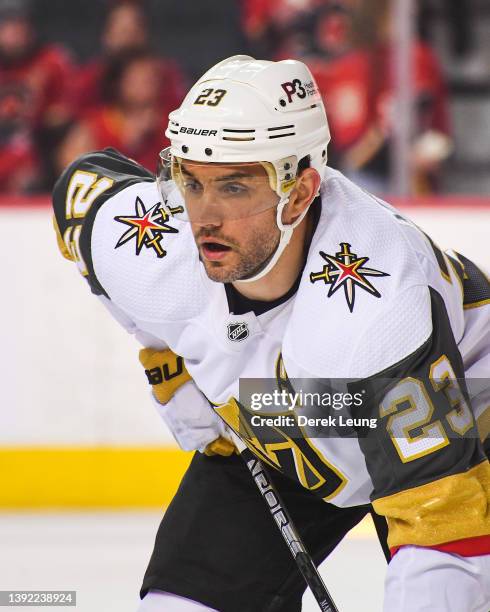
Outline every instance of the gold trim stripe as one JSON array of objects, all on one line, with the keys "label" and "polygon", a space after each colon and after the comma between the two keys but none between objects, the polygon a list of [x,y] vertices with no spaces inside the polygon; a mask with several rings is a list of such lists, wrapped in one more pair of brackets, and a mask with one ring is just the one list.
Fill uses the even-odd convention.
[{"label": "gold trim stripe", "polygon": [[490,435],[490,404],[484,410],[477,419],[477,427],[481,442],[485,442],[485,441]]},{"label": "gold trim stripe", "polygon": [[55,215],[53,215],[52,218],[53,226],[55,231],[57,243],[59,249],[63,257],[70,261],[75,261],[73,256],[68,249],[62,237]]},{"label": "gold trim stripe", "polygon": [[481,307],[490,304],[490,298],[479,301],[471,303],[464,304],[463,307],[465,309],[471,309]]},{"label": "gold trim stripe", "polygon": [[171,500],[192,457],[191,453],[168,447],[79,447],[73,448],[47,447],[25,447],[7,448],[0,448],[0,472],[2,476],[2,486],[0,490],[0,509],[101,508],[152,508],[166,506]]},{"label": "gold trim stripe", "polygon": [[468,538],[490,535],[490,462],[484,461],[466,472],[445,477],[433,482],[388,496],[374,501],[373,506],[376,512],[387,517],[389,530],[388,545],[392,548],[409,544],[421,546],[431,546]]}]

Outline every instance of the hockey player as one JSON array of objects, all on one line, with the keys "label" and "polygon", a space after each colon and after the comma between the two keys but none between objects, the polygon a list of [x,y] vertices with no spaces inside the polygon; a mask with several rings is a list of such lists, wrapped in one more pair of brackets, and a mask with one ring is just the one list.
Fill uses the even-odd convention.
[{"label": "hockey player", "polygon": [[[488,384],[482,383],[470,406],[471,379],[484,379],[490,370],[490,283],[477,266],[460,254],[443,252],[410,221],[326,166],[329,132],[321,97],[308,69],[298,61],[269,62],[238,55],[215,66],[196,83],[169,122],[170,150],[162,153],[157,185],[152,174],[112,150],[89,154],[75,161],[58,180],[53,196],[59,243],[115,317],[147,347],[140,354],[160,412],[183,448],[199,450],[163,520],[142,589],[141,612],[215,609],[226,612],[300,610],[302,585],[260,499],[233,451],[230,429],[271,467],[317,561],[323,559],[372,502],[376,511],[387,518],[392,559],[386,575],[385,612],[488,612],[490,605],[490,467],[482,446],[490,402]],[[346,388],[337,421],[330,407],[296,400],[297,379],[334,390],[338,378]],[[255,412],[240,381],[271,379],[292,403]],[[257,424],[256,416],[292,418],[283,424]],[[328,415],[335,425],[311,424]]]}]

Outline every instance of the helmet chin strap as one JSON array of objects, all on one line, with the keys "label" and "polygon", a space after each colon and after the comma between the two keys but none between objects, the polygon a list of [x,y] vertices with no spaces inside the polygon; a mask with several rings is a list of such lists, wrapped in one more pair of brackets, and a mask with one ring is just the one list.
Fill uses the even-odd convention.
[{"label": "helmet chin strap", "polygon": [[277,206],[276,217],[276,223],[281,233],[279,242],[273,255],[267,264],[262,270],[252,277],[235,281],[239,283],[248,283],[257,281],[267,275],[277,263],[280,257],[289,243],[292,237],[294,229],[299,225],[306,215],[309,209],[309,205],[294,222],[290,224],[284,224],[282,221],[282,214],[285,207],[289,201],[289,195],[281,199]]}]

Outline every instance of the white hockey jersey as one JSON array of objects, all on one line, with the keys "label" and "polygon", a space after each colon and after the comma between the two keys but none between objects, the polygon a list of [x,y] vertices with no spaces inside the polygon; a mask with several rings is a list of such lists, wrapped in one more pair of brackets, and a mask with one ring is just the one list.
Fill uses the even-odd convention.
[{"label": "white hockey jersey", "polygon": [[[181,209],[180,195],[174,190],[163,209],[152,175],[111,149],[82,157],[66,170],[55,187],[53,201],[60,245],[87,279],[94,293],[106,296],[140,332],[163,342],[184,359],[189,373],[217,412],[263,461],[293,478],[324,499],[340,506],[372,503],[378,513],[387,516],[392,550],[411,543],[465,555],[490,554],[490,467],[478,435],[476,419],[484,440],[490,412],[490,283],[477,266],[460,254],[442,252],[424,233],[394,209],[360,189],[336,171],[327,169],[321,188],[321,210],[297,293],[289,300],[257,317],[253,312],[237,315],[230,312],[224,285],[209,280],[199,259],[189,223],[168,212]],[[264,404],[256,411],[247,400],[267,397],[261,392],[273,387],[291,399],[300,387],[311,392],[318,382],[327,399],[341,388],[344,393],[340,409],[320,403],[308,407],[305,398],[282,406]]]}]

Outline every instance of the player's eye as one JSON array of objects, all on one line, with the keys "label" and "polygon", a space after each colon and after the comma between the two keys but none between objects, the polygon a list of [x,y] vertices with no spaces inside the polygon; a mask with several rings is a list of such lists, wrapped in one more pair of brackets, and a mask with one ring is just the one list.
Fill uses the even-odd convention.
[{"label": "player's eye", "polygon": [[193,194],[198,194],[202,192],[202,188],[201,184],[197,181],[190,179],[186,179],[183,184],[185,192]]},{"label": "player's eye", "polygon": [[240,183],[227,183],[223,185],[222,190],[225,194],[230,195],[245,195],[248,191],[248,187]]}]

